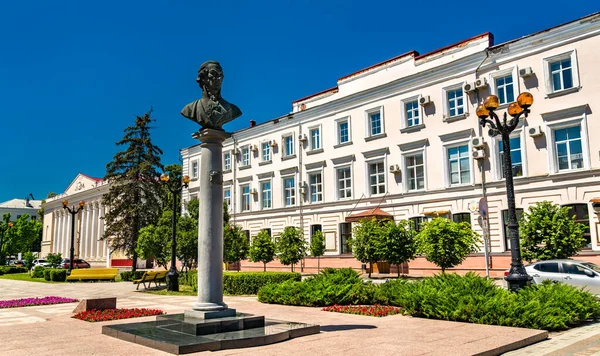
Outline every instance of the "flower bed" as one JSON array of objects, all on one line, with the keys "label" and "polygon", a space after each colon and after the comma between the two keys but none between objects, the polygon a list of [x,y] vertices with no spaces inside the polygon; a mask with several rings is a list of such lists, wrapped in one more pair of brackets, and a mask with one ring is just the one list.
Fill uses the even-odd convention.
[{"label": "flower bed", "polygon": [[67,303],[78,302],[78,299],[58,297],[56,296],[45,296],[47,297],[24,298],[20,299],[6,300],[0,300],[0,309],[7,308],[11,308],[42,305],[47,305]]},{"label": "flower bed", "polygon": [[129,309],[125,308],[118,308],[116,309],[110,309],[98,310],[94,309],[89,311],[84,311],[76,314],[72,317],[82,320],[92,322],[98,322],[114,320],[160,315],[165,314],[162,310],[141,308],[133,308]]},{"label": "flower bed", "polygon": [[321,309],[324,311],[352,314],[371,316],[380,317],[388,316],[389,315],[400,314],[401,312],[400,308],[390,306],[374,305],[370,306],[352,305],[341,306],[339,305],[335,305]]}]

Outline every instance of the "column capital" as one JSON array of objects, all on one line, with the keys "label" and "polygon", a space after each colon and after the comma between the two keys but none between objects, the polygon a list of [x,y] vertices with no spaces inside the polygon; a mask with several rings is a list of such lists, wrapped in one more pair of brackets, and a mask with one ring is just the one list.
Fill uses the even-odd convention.
[{"label": "column capital", "polygon": [[201,145],[210,144],[222,144],[223,141],[231,136],[232,134],[228,132],[222,130],[218,130],[207,128],[199,131],[193,134],[192,133],[192,137],[200,141],[201,141]]}]

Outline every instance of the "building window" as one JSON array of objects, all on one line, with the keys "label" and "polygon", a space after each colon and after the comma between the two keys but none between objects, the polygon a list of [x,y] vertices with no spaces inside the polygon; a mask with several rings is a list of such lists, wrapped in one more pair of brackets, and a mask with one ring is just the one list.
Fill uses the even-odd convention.
[{"label": "building window", "polygon": [[573,75],[572,71],[571,58],[568,58],[560,60],[554,61],[549,63],[550,67],[550,76],[552,87],[553,92],[571,88],[573,87]]},{"label": "building window", "polygon": [[452,219],[453,221],[458,223],[465,222],[471,224],[471,214],[469,213],[458,213],[452,215]]},{"label": "building window", "polygon": [[250,164],[250,148],[251,147],[247,146],[243,148],[242,148],[241,152],[242,156],[242,166],[249,166]]},{"label": "building window", "polygon": [[309,180],[310,198],[311,203],[319,202],[323,202],[323,193],[322,176],[321,172],[309,174]]},{"label": "building window", "polygon": [[471,179],[470,164],[469,149],[469,145],[461,145],[463,146],[452,147],[447,149],[448,159],[449,175],[450,183],[451,185],[464,184],[470,183]]},{"label": "building window", "polygon": [[249,185],[245,185],[240,187],[242,192],[241,199],[241,210],[242,212],[251,210],[250,209],[251,195],[250,191],[250,187]]},{"label": "building window", "polygon": [[229,188],[225,189],[224,190],[224,202],[226,202],[227,206],[230,207],[231,207],[231,189]]},{"label": "building window", "polygon": [[342,168],[338,168],[337,171],[338,193],[338,198],[341,199],[351,198],[352,196],[351,168],[349,167]]},{"label": "building window", "polygon": [[320,128],[314,128],[309,130],[310,140],[310,149],[313,150],[320,149],[321,147],[321,141]]},{"label": "building window", "polygon": [[192,164],[192,169],[191,176],[192,174],[192,179],[197,179],[198,177],[198,161],[193,161]]},{"label": "building window", "polygon": [[231,170],[231,152],[226,152],[224,155],[224,170]]},{"label": "building window", "polygon": [[495,84],[498,98],[500,104],[507,104],[515,101],[514,96],[513,79],[512,74],[510,75],[495,78]]},{"label": "building window", "polygon": [[[510,250],[510,241],[508,231],[508,210],[503,210],[502,213],[502,219],[504,231],[504,235],[506,250]],[[523,214],[523,209],[517,208],[516,211],[517,224],[519,224]]]},{"label": "building window", "polygon": [[406,121],[406,126],[408,127],[420,125],[420,107],[417,100],[416,100],[405,103],[405,112],[407,123]]},{"label": "building window", "polygon": [[591,249],[592,247],[590,229],[589,212],[587,204],[573,204],[569,205],[564,205],[565,207],[569,207],[571,208],[569,212],[570,217],[576,219],[574,220],[585,225],[584,232],[584,236],[586,240],[586,244],[585,249]]},{"label": "building window", "polygon": [[553,133],[555,149],[555,160],[559,171],[567,170],[580,169],[584,167],[583,153],[581,135],[581,125],[577,125],[567,128],[555,129]]},{"label": "building window", "polygon": [[271,148],[268,142],[266,142],[261,144],[262,148],[261,149],[262,161],[270,161],[271,159]]},{"label": "building window", "polygon": [[350,141],[350,130],[349,121],[348,119],[345,119],[337,121],[338,144],[341,144],[346,143]]},{"label": "building window", "polygon": [[322,225],[319,224],[315,224],[310,226],[310,237],[312,242],[312,236],[318,231],[322,231]]},{"label": "building window", "polygon": [[405,157],[405,167],[407,183],[407,190],[410,191],[417,190],[421,190],[425,189],[424,164],[423,154],[418,154],[414,155]]},{"label": "building window", "polygon": [[285,178],[283,179],[284,187],[284,205],[287,206],[291,206],[295,205],[295,198],[296,194],[295,187],[295,180],[294,176],[289,178]]},{"label": "building window", "polygon": [[367,113],[368,121],[369,136],[373,136],[378,135],[383,133],[383,123],[382,119],[381,110],[379,109],[375,111],[371,111]]},{"label": "building window", "polygon": [[414,231],[419,232],[422,230],[422,224],[426,222],[428,218],[421,216],[418,217],[414,217],[407,219],[411,222],[412,228]]},{"label": "building window", "polygon": [[[521,140],[520,136],[510,138],[510,148],[512,163],[512,177],[518,177],[523,176],[523,166],[521,148]],[[504,151],[503,142],[500,140],[498,143],[499,156],[500,176],[502,179],[506,178],[504,170]]]},{"label": "building window", "polygon": [[284,154],[285,156],[289,156],[294,155],[294,140],[292,135],[290,135],[284,137]]},{"label": "building window", "polygon": [[349,244],[349,240],[351,240],[352,236],[352,228],[351,223],[339,223],[340,238],[341,250],[341,254],[349,254],[352,252]]},{"label": "building window", "polygon": [[251,242],[250,235],[250,231],[248,230],[242,230],[242,231],[246,238],[249,243]]},{"label": "building window", "polygon": [[463,91],[461,86],[460,88],[447,90],[446,92],[447,106],[448,110],[447,115],[450,117],[458,116],[464,114],[464,104]]},{"label": "building window", "polygon": [[272,207],[272,197],[271,182],[269,181],[264,181],[266,182],[261,182],[261,205],[262,209],[267,209]]},{"label": "building window", "polygon": [[370,195],[385,194],[385,171],[384,162],[380,161],[382,162],[370,163],[368,164]]},{"label": "building window", "polygon": [[265,228],[260,231],[266,231],[269,237],[272,237],[272,233],[271,228]]}]

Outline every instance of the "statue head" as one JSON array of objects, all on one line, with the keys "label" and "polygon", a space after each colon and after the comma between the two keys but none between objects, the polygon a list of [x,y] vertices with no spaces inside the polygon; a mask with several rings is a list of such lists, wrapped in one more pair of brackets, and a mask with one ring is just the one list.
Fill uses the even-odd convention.
[{"label": "statue head", "polygon": [[200,67],[198,71],[198,76],[196,80],[201,88],[207,92],[205,93],[213,98],[210,99],[217,99],[220,95],[221,88],[223,77],[224,79],[223,71],[220,65],[217,61],[205,61]]}]

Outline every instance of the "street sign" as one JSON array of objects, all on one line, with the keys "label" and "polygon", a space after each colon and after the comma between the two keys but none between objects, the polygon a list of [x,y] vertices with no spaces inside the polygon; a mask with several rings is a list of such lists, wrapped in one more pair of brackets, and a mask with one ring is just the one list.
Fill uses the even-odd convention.
[{"label": "street sign", "polygon": [[479,201],[479,211],[480,215],[484,218],[486,218],[488,214],[488,206],[487,201],[485,198],[481,198]]}]

